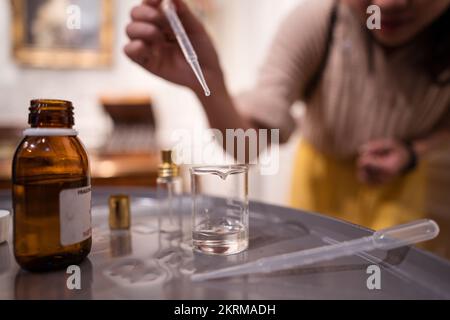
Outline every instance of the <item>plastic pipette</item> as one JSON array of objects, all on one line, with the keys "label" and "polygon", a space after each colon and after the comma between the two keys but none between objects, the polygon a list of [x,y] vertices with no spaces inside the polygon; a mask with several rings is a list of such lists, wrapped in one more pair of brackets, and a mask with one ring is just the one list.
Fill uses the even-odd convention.
[{"label": "plastic pipette", "polygon": [[161,5],[164,13],[169,22],[172,29],[180,46],[185,58],[191,67],[196,77],[200,83],[203,89],[206,96],[210,96],[210,91],[205,80],[197,55],[187,34],[177,14],[176,9],[172,1],[173,0],[163,0]]},{"label": "plastic pipette", "polygon": [[256,261],[208,272],[195,274],[191,276],[191,280],[198,281],[242,275],[254,273],[266,273],[300,267],[320,262],[329,261],[338,258],[352,255],[377,249],[389,250],[420,242],[429,240],[435,238],[439,233],[439,227],[434,221],[425,219],[381,230],[376,232],[372,235],[331,245],[324,246],[260,259]]}]

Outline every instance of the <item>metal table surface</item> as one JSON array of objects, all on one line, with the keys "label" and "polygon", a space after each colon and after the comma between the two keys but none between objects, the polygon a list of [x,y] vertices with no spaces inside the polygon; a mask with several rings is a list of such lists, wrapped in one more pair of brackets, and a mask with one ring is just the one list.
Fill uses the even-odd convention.
[{"label": "metal table surface", "polygon": [[[342,241],[372,234],[370,230],[323,216],[265,204],[251,202],[250,207],[250,245],[248,250],[240,254],[224,257],[193,253],[187,243],[167,240],[160,237],[156,229],[157,203],[151,190],[141,189],[95,189],[93,200],[93,246],[90,255],[81,265],[81,290],[69,290],[66,285],[69,275],[65,270],[46,273],[31,273],[21,270],[13,259],[11,241],[0,245],[0,299],[450,299],[450,263],[431,254],[412,247],[407,247],[387,252],[378,251],[340,259],[307,267],[263,275],[259,274],[195,283],[190,281],[189,275],[196,271],[202,271],[252,260],[266,256],[319,246],[335,241]],[[132,229],[128,232],[110,232],[107,220],[107,196],[118,191],[127,191],[132,197]],[[367,268],[371,265],[378,265],[381,269],[381,290],[369,290],[367,286],[368,275]],[[11,209],[10,194],[0,192],[0,209]],[[188,222],[190,214],[190,201],[187,197],[182,200],[181,209]]]}]

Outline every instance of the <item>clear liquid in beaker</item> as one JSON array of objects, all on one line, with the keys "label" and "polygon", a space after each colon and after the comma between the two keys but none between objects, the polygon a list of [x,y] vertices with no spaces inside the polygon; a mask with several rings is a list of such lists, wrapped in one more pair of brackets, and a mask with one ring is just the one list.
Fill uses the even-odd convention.
[{"label": "clear liquid in beaker", "polygon": [[246,249],[248,246],[248,238],[246,228],[238,221],[226,218],[221,221],[199,228],[193,232],[193,245],[195,249],[205,253],[214,254],[229,254],[239,252]]}]

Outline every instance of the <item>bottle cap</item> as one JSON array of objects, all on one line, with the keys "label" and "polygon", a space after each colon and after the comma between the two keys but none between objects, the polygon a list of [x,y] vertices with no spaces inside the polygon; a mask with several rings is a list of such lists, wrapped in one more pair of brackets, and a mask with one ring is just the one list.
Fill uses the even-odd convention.
[{"label": "bottle cap", "polygon": [[9,229],[10,213],[8,210],[0,210],[0,244],[8,240],[9,233]]},{"label": "bottle cap", "polygon": [[109,223],[110,229],[130,229],[130,219],[131,221],[130,212],[130,203],[128,195],[112,195],[109,199]]},{"label": "bottle cap", "polygon": [[158,177],[163,177],[161,178],[170,177],[176,177],[179,175],[179,171],[178,167],[172,160],[172,151],[170,150],[163,150],[161,153],[162,162],[159,167],[158,170]]}]

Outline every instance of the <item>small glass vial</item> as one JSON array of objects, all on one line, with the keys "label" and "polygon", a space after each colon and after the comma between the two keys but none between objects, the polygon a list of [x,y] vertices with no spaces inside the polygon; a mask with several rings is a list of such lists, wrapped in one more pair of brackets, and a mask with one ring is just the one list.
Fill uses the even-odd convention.
[{"label": "small glass vial", "polygon": [[69,265],[80,263],[89,253],[91,249],[91,186],[88,157],[84,148],[77,136],[77,132],[73,128],[74,122],[72,102],[59,100],[33,100],[29,109],[29,121],[31,128],[24,130],[24,138],[19,145],[14,155],[12,171],[13,187],[12,191],[14,214],[13,224],[14,238],[14,254],[17,262],[22,268],[32,271],[44,271],[63,268]]},{"label": "small glass vial", "polygon": [[182,237],[182,216],[179,205],[179,201],[182,190],[182,182],[179,173],[179,168],[172,160],[172,152],[168,150],[162,150],[162,164],[159,166],[157,182],[157,196],[160,204],[159,221],[159,232],[163,234],[168,234],[171,238]]}]

